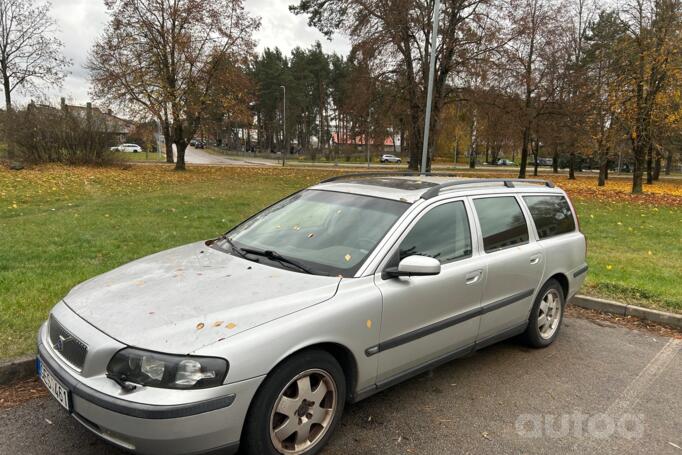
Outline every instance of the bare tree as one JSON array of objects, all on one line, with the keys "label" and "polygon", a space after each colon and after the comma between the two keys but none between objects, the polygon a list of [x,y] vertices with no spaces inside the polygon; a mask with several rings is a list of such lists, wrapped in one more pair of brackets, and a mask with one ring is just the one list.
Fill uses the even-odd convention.
[{"label": "bare tree", "polygon": [[[525,178],[529,154],[534,136],[537,143],[537,123],[547,104],[554,96],[555,82],[552,77],[556,71],[561,69],[562,65],[561,59],[557,59],[559,48],[558,42],[564,33],[560,19],[562,11],[559,5],[548,0],[514,0],[509,3],[508,18],[511,25],[509,29],[510,37],[503,54],[503,62],[500,67],[502,73],[499,77],[508,92],[517,94],[524,102],[519,117],[522,121],[521,159],[520,163],[519,178]],[[551,91],[542,89],[551,87]],[[538,152],[536,147],[534,154]]]},{"label": "bare tree", "polygon": [[63,45],[59,39],[54,36],[56,29],[55,21],[49,16],[50,4],[36,5],[34,0],[0,0],[0,69],[5,97],[5,106],[7,111],[12,110],[12,94],[17,88],[28,92],[39,91],[43,85],[59,85],[66,75],[65,69],[72,63],[61,54]]},{"label": "bare tree", "polygon": [[244,59],[252,52],[254,45],[251,35],[259,26],[259,20],[249,16],[240,0],[105,0],[110,16],[110,26],[93,48],[89,64],[96,93],[102,97],[118,94],[124,104],[146,108],[161,123],[177,150],[176,170],[185,170],[185,151],[190,140],[199,129],[206,107],[211,100],[211,89],[220,75],[222,61]]}]

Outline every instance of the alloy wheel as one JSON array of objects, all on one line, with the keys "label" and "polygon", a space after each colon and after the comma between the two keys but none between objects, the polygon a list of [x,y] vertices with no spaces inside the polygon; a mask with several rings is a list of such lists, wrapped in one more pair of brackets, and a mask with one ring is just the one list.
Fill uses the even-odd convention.
[{"label": "alloy wheel", "polygon": [[324,436],[330,427],[335,415],[338,405],[338,395],[336,383],[330,374],[323,370],[317,369],[311,369],[300,373],[289,382],[280,393],[273,407],[270,420],[270,434],[272,442],[277,451],[285,455],[303,454],[315,446]]},{"label": "alloy wheel", "polygon": [[561,321],[562,311],[561,299],[558,291],[554,289],[549,289],[541,301],[539,308],[537,324],[539,334],[544,339],[550,339],[556,332]]}]

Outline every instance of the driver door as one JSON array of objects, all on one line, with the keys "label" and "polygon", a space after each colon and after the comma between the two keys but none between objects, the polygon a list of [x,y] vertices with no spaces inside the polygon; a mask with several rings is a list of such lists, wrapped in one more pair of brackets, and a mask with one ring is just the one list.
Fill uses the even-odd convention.
[{"label": "driver door", "polygon": [[[477,238],[471,235],[471,226],[475,225],[466,200],[449,200],[429,208],[420,214],[410,225],[375,276],[375,282],[383,296],[383,310],[379,345],[369,348],[368,355],[378,355],[378,385],[390,384],[394,380],[399,380],[402,375],[427,364],[456,355],[472,347],[478,334],[480,319],[479,311],[483,289],[487,273],[485,261],[475,254]],[[423,255],[437,258],[441,263],[441,271],[439,275],[389,278],[380,273],[386,268],[397,266],[399,260],[412,255]]]}]

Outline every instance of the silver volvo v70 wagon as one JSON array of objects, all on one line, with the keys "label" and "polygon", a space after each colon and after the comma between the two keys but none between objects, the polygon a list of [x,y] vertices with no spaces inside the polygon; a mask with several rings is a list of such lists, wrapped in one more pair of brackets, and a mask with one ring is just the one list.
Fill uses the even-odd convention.
[{"label": "silver volvo v70 wagon", "polygon": [[541,348],[552,343],[560,331],[565,302],[578,291],[586,275],[585,242],[567,194],[549,182],[382,174],[337,177],[300,191],[253,216],[217,239],[179,247],[138,260],[78,285],[54,307],[38,335],[38,373],[59,403],[85,427],[111,443],[133,452],[166,454],[243,451],[248,454],[313,454],[319,452],[339,423],[345,404],[355,402],[426,370],[506,338],[523,334],[530,345]]}]

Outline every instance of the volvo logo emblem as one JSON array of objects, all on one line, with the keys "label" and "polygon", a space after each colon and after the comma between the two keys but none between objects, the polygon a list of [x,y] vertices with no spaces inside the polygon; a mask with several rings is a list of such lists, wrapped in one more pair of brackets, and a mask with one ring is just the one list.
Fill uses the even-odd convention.
[{"label": "volvo logo emblem", "polygon": [[53,345],[54,349],[60,352],[62,351],[64,347],[64,343],[68,341],[71,338],[64,337],[63,335],[59,335],[57,342]]}]

